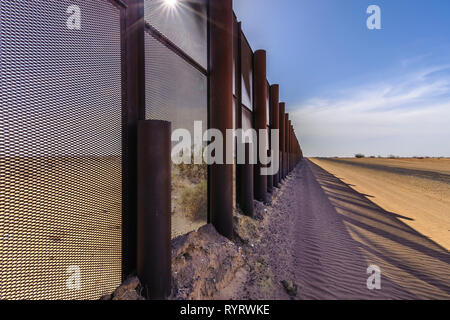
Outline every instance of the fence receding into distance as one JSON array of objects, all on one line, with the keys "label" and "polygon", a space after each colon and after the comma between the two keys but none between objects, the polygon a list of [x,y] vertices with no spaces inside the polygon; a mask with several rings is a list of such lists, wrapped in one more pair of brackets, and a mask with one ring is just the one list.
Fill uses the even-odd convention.
[{"label": "fence receding into distance", "polygon": [[[0,251],[0,299],[94,299],[111,292],[129,275],[139,271],[138,232],[138,195],[143,193],[138,182],[138,151],[145,147],[152,151],[151,139],[138,140],[138,126],[144,121],[168,121],[173,129],[184,128],[193,132],[194,121],[202,121],[204,128],[231,129],[280,129],[280,172],[272,176],[261,176],[259,169],[262,165],[171,165],[163,179],[170,181],[170,238],[180,236],[211,222],[223,236],[232,237],[232,217],[235,206],[252,217],[254,199],[264,201],[273,188],[278,186],[303,156],[284,104],[279,102],[279,86],[267,82],[265,50],[253,51],[232,11],[232,0],[179,0],[173,3],[165,0],[59,0],[5,0],[0,2]],[[149,246],[167,258],[167,248],[153,239]],[[149,293],[150,297],[164,298],[168,292],[166,288]],[[73,279],[78,276],[80,286],[73,286]],[[164,192],[155,187],[154,193]]]}]

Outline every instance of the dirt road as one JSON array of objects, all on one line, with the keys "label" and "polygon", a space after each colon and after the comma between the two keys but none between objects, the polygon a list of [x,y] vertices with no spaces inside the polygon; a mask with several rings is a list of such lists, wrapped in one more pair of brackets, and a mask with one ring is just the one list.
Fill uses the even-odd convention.
[{"label": "dirt road", "polygon": [[[419,299],[450,298],[450,258],[448,250],[434,242],[405,223],[399,215],[385,210],[328,172],[308,160],[303,160],[283,185],[279,195],[270,208],[271,216],[264,239],[257,250],[267,258],[270,270],[273,274],[275,286],[272,294],[264,298],[285,299],[290,297],[282,294],[281,280],[293,281],[298,287],[296,299]],[[368,290],[367,285],[367,268],[371,265],[377,265],[381,270],[381,290]],[[261,298],[256,289],[249,288],[248,298]]]}]

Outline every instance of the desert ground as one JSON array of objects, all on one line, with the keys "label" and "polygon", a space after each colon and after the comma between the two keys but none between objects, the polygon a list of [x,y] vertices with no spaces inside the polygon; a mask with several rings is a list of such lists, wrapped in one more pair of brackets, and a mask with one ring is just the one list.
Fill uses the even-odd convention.
[{"label": "desert ground", "polygon": [[397,218],[413,229],[432,240],[447,250],[450,250],[450,159],[384,159],[380,158],[350,159],[336,159],[312,159],[313,162],[321,167],[385,210],[397,215]]},{"label": "desert ground", "polygon": [[[446,173],[448,166],[447,160],[413,161],[407,163],[378,160],[346,160],[304,159],[283,183],[276,198],[267,208],[268,216],[260,242],[255,244],[252,254],[258,257],[258,261],[264,261],[265,271],[264,281],[261,281],[260,271],[253,270],[243,290],[233,298],[250,299],[450,299],[449,210],[449,186]],[[368,290],[367,285],[367,267],[377,265],[381,271],[381,290]],[[294,294],[288,295],[282,283],[287,281],[296,289]],[[439,164],[437,171],[431,171],[434,162]],[[367,168],[366,163],[377,166]]]}]

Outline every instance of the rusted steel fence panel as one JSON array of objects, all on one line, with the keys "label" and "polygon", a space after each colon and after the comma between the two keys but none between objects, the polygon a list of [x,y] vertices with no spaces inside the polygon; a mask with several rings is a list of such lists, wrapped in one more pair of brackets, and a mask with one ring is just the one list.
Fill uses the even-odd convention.
[{"label": "rusted steel fence panel", "polygon": [[[279,103],[279,86],[268,84],[266,72],[266,51],[258,50],[254,54],[233,13],[231,0],[192,0],[176,5],[177,15],[170,15],[167,0],[27,1],[0,1],[1,71],[2,77],[0,101],[0,200],[2,207],[0,214],[3,265],[0,271],[0,299],[95,299],[113,290],[125,276],[138,272],[150,298],[166,298],[170,289],[170,239],[196,229],[210,221],[223,236],[233,237],[233,204],[237,202],[246,215],[253,216],[253,199],[265,201],[273,186],[277,187],[303,156],[303,152],[286,113],[285,103]],[[226,137],[226,130],[235,128],[280,130],[280,171],[272,176],[261,176],[262,163],[250,164],[250,144],[245,145],[246,164],[237,166],[230,164],[174,165],[170,160],[171,130],[182,128],[193,132],[194,121],[201,121],[203,130],[210,128],[219,129]],[[83,274],[82,287],[75,291],[65,288],[68,269]],[[260,153],[269,151],[269,135]],[[58,12],[69,12],[68,20],[60,18]],[[79,10],[84,18],[77,23],[76,15]]]}]

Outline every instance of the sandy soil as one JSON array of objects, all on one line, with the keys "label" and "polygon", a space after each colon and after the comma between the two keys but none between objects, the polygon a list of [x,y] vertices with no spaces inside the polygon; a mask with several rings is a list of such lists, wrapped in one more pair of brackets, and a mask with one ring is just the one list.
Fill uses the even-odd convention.
[{"label": "sandy soil", "polygon": [[[253,268],[244,291],[235,297],[245,299],[420,299],[450,298],[449,255],[447,250],[408,225],[401,216],[385,210],[334,176],[308,160],[304,160],[283,184],[272,204],[268,208],[268,219],[265,225],[262,240],[254,246],[254,255],[262,258],[259,268],[266,275],[262,283],[257,268]],[[370,291],[366,285],[368,277],[367,268],[371,265],[378,265],[381,270],[381,290]],[[297,294],[289,296],[281,285],[281,281],[289,281],[297,285]]]},{"label": "sandy soil", "polygon": [[[329,160],[336,160],[353,164],[365,165],[367,167],[376,167],[377,165],[390,168],[395,168],[424,171],[428,171],[432,173],[439,173],[447,175],[450,175],[450,158],[425,158],[421,159],[417,158],[397,158],[393,159],[383,158],[366,158],[362,159],[350,158],[333,158]],[[311,159],[313,161],[320,159]]]},{"label": "sandy soil", "polygon": [[321,159],[312,159],[312,161],[348,184],[355,190],[363,194],[373,202],[388,211],[396,214],[400,220],[412,228],[434,241],[447,250],[450,250],[450,159]]}]

